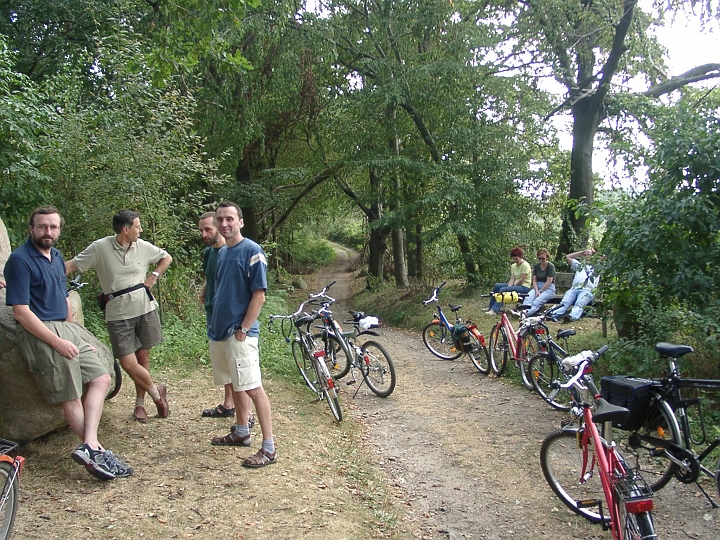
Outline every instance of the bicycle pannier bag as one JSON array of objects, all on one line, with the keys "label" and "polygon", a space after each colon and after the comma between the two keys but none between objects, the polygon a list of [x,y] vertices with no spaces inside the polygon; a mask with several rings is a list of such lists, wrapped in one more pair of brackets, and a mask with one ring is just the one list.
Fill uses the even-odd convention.
[{"label": "bicycle pannier bag", "polygon": [[461,325],[454,325],[452,329],[452,337],[455,344],[458,348],[464,352],[469,352],[472,348],[472,344],[470,338],[469,331],[465,325],[459,324]]},{"label": "bicycle pannier bag", "polygon": [[623,420],[613,422],[613,427],[628,431],[633,431],[641,427],[646,416],[651,397],[652,380],[621,375],[619,376],[606,376],[601,379],[601,396],[611,404],[624,407],[630,410],[628,417]]}]

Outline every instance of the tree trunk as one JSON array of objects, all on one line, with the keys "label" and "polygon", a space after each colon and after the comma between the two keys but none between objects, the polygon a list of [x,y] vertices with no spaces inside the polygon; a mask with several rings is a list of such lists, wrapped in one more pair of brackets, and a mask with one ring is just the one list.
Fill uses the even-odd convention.
[{"label": "tree trunk", "polygon": [[[404,235],[404,229],[399,225],[394,227],[392,231],[393,253],[393,266],[396,288],[405,288],[409,286],[406,259]],[[390,127],[392,125],[392,135],[389,141],[390,150],[395,157],[399,156],[399,141],[395,132],[395,105],[389,105],[387,111],[387,115]],[[400,210],[401,192],[401,180],[397,170],[393,170],[393,193],[390,205],[391,210],[396,212]]]},{"label": "tree trunk", "polygon": [[570,189],[568,202],[563,219],[561,236],[555,259],[559,261],[564,259],[565,255],[574,251],[574,247],[584,245],[587,241],[585,229],[588,215],[588,209],[594,202],[593,161],[594,139],[598,127],[603,117],[601,111],[592,107],[588,108],[590,98],[586,98],[573,105],[573,142],[571,154]]},{"label": "tree trunk", "polygon": [[408,233],[407,244],[408,276],[418,280],[422,279],[422,225],[416,223],[414,231]]},{"label": "tree trunk", "polygon": [[[257,222],[257,216],[254,208],[250,201],[240,201],[231,201],[237,203],[241,208],[244,225],[242,229],[242,235],[253,240],[259,240],[259,225]],[[240,159],[236,169],[236,180],[239,185],[244,186],[248,186],[252,183],[253,172],[248,159]]]},{"label": "tree trunk", "polygon": [[368,260],[368,274],[380,280],[384,278],[383,273],[385,254],[387,250],[387,237],[389,232],[387,228],[383,227],[373,227],[370,221],[369,255]]},{"label": "tree trunk", "polygon": [[477,270],[472,254],[467,236],[458,233],[457,238],[466,272],[468,283],[475,283],[478,277]]}]

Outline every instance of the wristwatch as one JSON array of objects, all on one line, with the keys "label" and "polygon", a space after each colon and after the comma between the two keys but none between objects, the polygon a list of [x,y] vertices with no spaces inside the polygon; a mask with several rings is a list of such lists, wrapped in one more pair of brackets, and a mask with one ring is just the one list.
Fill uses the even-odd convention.
[{"label": "wristwatch", "polygon": [[241,327],[240,330],[243,334],[247,335],[249,331],[249,328],[245,327]]},{"label": "wristwatch", "polygon": [[157,278],[161,277],[160,276],[160,275],[157,271],[154,271],[150,273],[155,276]]}]

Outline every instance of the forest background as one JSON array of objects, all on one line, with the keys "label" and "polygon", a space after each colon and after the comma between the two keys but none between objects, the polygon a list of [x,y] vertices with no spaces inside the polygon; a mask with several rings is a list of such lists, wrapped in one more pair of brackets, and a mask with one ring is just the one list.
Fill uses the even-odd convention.
[{"label": "forest background", "polygon": [[[474,296],[507,277],[509,248],[522,245],[529,259],[538,247],[548,247],[561,268],[565,254],[591,244],[602,254],[602,307],[614,316],[619,337],[613,348],[613,361],[632,364],[636,373],[651,366],[655,341],[683,341],[698,348],[695,372],[716,375],[720,327],[720,182],[720,63],[704,64],[681,74],[666,73],[664,51],[651,30],[686,9],[711,29],[719,25],[720,3],[714,0],[571,0],[358,0],[352,1],[225,0],[1,0],[0,5],[0,212],[15,248],[26,236],[28,214],[39,204],[54,204],[66,219],[59,247],[71,257],[96,238],[111,234],[111,216],[122,207],[140,211],[146,239],[171,251],[175,261],[161,286],[164,325],[179,358],[189,356],[187,338],[204,356],[203,323],[195,297],[201,279],[197,217],[224,198],[240,203],[245,217],[244,235],[259,241],[268,253],[274,279],[282,283],[333,256],[325,237],[363,250],[369,289],[410,290],[415,286],[452,278]],[[614,179],[596,177],[592,167],[595,148],[604,148],[626,173]],[[572,116],[572,150],[562,151],[551,118],[564,110]],[[546,91],[548,79],[565,88],[564,96]],[[87,317],[93,331],[103,334],[100,316]]]}]

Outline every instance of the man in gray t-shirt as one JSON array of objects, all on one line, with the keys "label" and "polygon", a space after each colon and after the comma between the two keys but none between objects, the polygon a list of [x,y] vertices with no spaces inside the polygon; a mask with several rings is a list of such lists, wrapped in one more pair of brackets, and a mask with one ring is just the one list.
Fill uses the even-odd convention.
[{"label": "man in gray t-shirt", "polygon": [[[145,393],[150,394],[161,418],[166,418],[169,412],[166,385],[154,383],[149,370],[149,349],[162,341],[162,333],[158,312],[158,305],[149,291],[172,263],[172,258],[166,251],[140,239],[142,228],[138,212],[123,209],[113,217],[113,228],[116,234],[95,241],[65,265],[67,274],[77,271],[96,270],[106,302],[106,320],[113,353],[135,384],[137,394],[133,417],[142,424],[148,420],[144,404]],[[155,264],[153,271],[148,276],[148,269]]]}]

